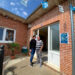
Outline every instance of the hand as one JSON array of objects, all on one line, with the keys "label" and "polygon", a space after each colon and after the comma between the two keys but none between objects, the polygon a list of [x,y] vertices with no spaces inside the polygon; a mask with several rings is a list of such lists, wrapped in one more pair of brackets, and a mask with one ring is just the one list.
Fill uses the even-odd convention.
[{"label": "hand", "polygon": [[31,48],[30,50],[30,54],[32,52]]},{"label": "hand", "polygon": [[39,50],[39,53],[41,53],[41,50]]},{"label": "hand", "polygon": [[43,50],[41,49],[38,51],[41,52]]}]

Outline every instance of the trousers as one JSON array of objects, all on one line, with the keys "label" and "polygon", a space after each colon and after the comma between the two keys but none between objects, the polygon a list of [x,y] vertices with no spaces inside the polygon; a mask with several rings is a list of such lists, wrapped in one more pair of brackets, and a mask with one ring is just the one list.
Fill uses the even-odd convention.
[{"label": "trousers", "polygon": [[40,63],[41,66],[42,63],[42,52],[39,52],[39,50],[36,50],[37,58],[37,63]]},{"label": "trousers", "polygon": [[35,49],[32,48],[31,50],[33,51],[31,51],[30,62],[32,63],[35,52]]}]

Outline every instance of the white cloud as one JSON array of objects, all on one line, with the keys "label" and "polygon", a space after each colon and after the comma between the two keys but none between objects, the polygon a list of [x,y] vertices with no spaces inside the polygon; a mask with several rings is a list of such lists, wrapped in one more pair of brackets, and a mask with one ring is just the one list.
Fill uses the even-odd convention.
[{"label": "white cloud", "polygon": [[14,11],[18,11],[18,8],[13,8],[10,10]]},{"label": "white cloud", "polygon": [[28,14],[28,13],[24,11],[23,13],[26,17]]},{"label": "white cloud", "polygon": [[21,2],[26,8],[28,4],[28,2],[30,0],[21,0]]},{"label": "white cloud", "polygon": [[15,6],[15,3],[14,2],[10,2],[10,5]]}]

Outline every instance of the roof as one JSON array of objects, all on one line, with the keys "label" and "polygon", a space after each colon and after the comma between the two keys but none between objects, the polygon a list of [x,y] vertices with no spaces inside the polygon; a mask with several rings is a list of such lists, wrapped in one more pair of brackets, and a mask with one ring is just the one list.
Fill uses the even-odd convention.
[{"label": "roof", "polygon": [[0,0],[0,8],[1,8],[12,13],[13,14],[21,17],[25,19],[31,14],[32,14],[35,9],[40,5],[42,4],[40,3],[44,0]]},{"label": "roof", "polygon": [[[65,1],[64,0],[48,0],[48,5],[49,5],[47,9],[43,9],[42,6],[40,3],[37,5],[37,7],[35,7],[34,11],[31,12],[29,15],[29,16],[27,16],[25,19],[24,16],[23,17],[19,15],[17,15],[11,12],[12,12],[3,8],[0,8],[0,13],[5,16],[7,16],[13,18],[14,20],[18,20],[24,23],[30,23],[39,18],[40,16],[44,15],[46,13],[51,10],[52,8],[54,8],[55,6]],[[11,3],[11,5],[14,5],[14,3]],[[39,0],[35,0],[35,1],[39,1]],[[22,13],[25,12],[24,10]],[[14,1],[14,0],[11,0],[11,1]],[[37,2],[34,3],[37,4]],[[16,2],[17,0],[15,0]],[[33,0],[31,0],[32,2]],[[41,2],[42,0],[40,0]],[[35,5],[32,5],[35,6]],[[27,10],[29,10],[27,9]],[[4,0],[3,0],[4,1]],[[21,1],[21,0],[20,1]],[[23,7],[23,6],[22,6]],[[16,9],[16,8],[15,8]],[[19,9],[19,8],[18,8]],[[30,9],[30,8],[29,8]],[[32,8],[31,8],[32,9]],[[31,11],[31,10],[30,10]]]},{"label": "roof", "polygon": [[43,9],[41,4],[27,19],[27,23],[30,23],[39,18],[43,15],[45,14],[52,9],[57,6],[59,5],[57,4],[60,4],[64,2],[65,1],[67,0],[48,0],[48,8],[47,9]]}]

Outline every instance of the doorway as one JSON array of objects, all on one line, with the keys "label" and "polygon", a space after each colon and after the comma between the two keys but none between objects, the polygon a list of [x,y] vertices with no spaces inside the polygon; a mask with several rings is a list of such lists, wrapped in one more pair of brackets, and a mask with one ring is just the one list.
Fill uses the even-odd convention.
[{"label": "doorway", "polygon": [[54,66],[59,68],[60,70],[60,50],[59,46],[60,48],[59,43],[60,45],[59,36],[59,22],[58,22],[51,24],[45,27],[40,28],[34,31],[35,36],[36,35],[39,35],[41,40],[43,41],[44,46],[42,51],[43,61],[49,64],[50,65],[54,65],[51,67],[55,67]]},{"label": "doorway", "polygon": [[48,27],[44,27],[39,29],[39,34],[40,38],[43,42],[43,46],[44,45],[42,50],[42,54],[43,58],[42,57],[43,61],[44,62],[48,62]]},{"label": "doorway", "polygon": [[[40,36],[40,38],[43,42],[43,46],[44,45],[42,50],[42,54],[43,58],[42,56],[43,62],[48,62],[48,25],[47,27],[43,27],[39,29],[35,30],[34,31],[34,35],[35,35],[37,36],[35,37]],[[35,56],[36,58],[36,53]],[[36,40],[37,40],[37,39],[36,38]]]}]

